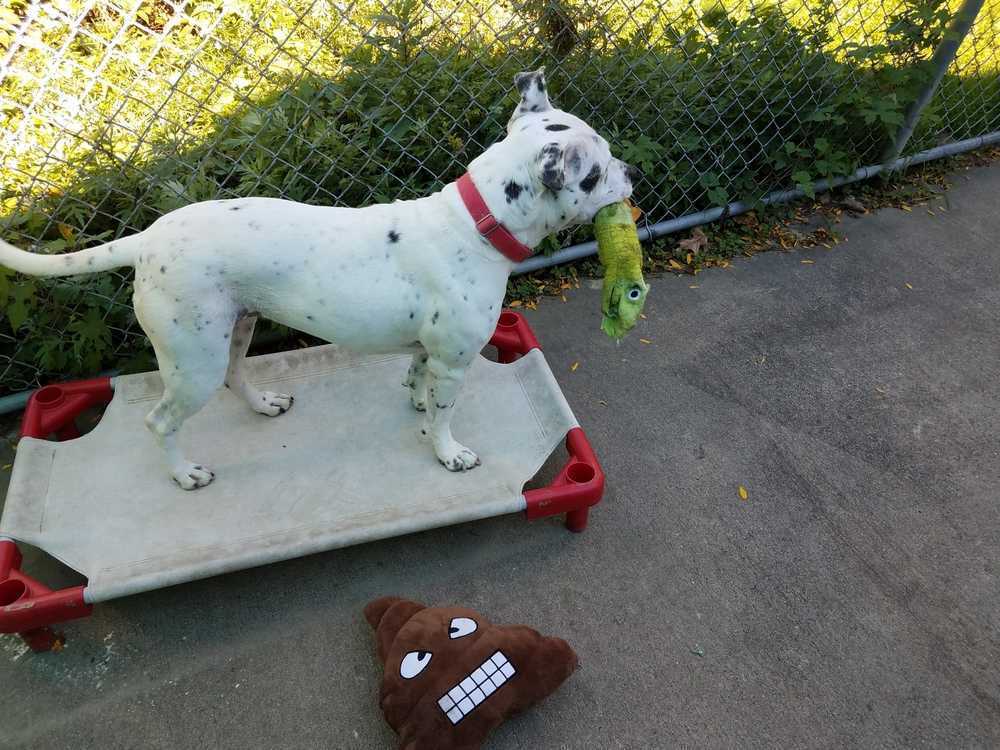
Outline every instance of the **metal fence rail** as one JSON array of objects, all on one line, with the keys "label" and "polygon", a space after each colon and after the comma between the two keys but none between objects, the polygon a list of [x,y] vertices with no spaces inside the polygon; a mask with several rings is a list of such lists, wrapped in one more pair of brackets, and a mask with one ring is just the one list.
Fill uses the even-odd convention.
[{"label": "metal fence rail", "polygon": [[[650,224],[668,231],[787,190],[810,191],[861,174],[897,155],[948,153],[955,143],[981,143],[1000,132],[1000,0],[860,0],[719,0],[515,0],[507,5],[475,0],[210,0],[184,3],[171,0],[13,0],[0,10],[0,233],[7,241],[56,253],[143,229],[159,215],[191,201],[252,194],[347,206],[421,195],[458,176],[466,162],[501,136],[513,101],[513,73],[545,65],[556,104],[588,120],[647,175],[636,194]],[[130,312],[130,275],[112,272],[98,277],[41,281],[0,274],[0,393],[20,391],[44,380],[120,366],[143,349],[142,334]],[[564,245],[584,238],[579,232],[559,239]],[[933,62],[944,62],[937,82]]]}]

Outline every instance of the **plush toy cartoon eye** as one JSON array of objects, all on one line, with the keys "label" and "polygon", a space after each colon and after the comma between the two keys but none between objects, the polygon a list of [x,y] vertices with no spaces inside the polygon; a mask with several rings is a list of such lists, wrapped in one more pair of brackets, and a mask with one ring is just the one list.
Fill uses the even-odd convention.
[{"label": "plush toy cartoon eye", "polygon": [[454,639],[466,636],[476,631],[477,625],[475,621],[469,618],[463,617],[458,617],[451,620],[449,628],[449,638]]},{"label": "plush toy cartoon eye", "polygon": [[641,289],[638,287],[633,287],[628,293],[628,299],[632,301],[638,301],[641,296]]},{"label": "plush toy cartoon eye", "polygon": [[422,651],[414,651],[406,654],[403,659],[400,666],[400,674],[405,679],[410,679],[416,676],[426,668],[431,661],[432,655],[430,652]]}]

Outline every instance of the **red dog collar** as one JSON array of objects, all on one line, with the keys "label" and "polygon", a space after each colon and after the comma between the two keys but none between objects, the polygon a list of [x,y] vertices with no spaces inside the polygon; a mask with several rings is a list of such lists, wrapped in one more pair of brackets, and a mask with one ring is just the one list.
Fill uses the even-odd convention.
[{"label": "red dog collar", "polygon": [[528,247],[515,238],[493,215],[469,174],[467,172],[455,182],[464,204],[471,215],[480,234],[485,238],[501,253],[513,262],[518,263],[530,257],[533,253],[532,249]]}]

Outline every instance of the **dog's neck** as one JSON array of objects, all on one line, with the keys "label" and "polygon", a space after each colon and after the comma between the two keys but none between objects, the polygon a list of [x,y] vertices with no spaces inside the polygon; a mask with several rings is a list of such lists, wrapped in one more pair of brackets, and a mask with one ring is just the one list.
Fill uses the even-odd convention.
[{"label": "dog's neck", "polygon": [[[470,164],[468,170],[471,177],[494,217],[523,244],[534,249],[549,235],[569,225],[554,195],[543,185],[531,166],[516,158],[510,148],[504,148],[504,141],[492,146]],[[454,199],[461,201],[455,190]]]}]

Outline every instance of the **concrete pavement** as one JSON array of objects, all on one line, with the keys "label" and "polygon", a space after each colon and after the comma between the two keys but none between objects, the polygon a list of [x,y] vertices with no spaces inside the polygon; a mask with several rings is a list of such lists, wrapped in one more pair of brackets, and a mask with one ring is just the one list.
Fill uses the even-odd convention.
[{"label": "concrete pavement", "polygon": [[[994,747],[1000,745],[1000,337],[1000,165],[963,172],[946,196],[910,213],[892,209],[843,222],[848,241],[835,248],[760,255],[723,270],[653,279],[646,319],[621,346],[602,336],[597,288],[574,291],[566,303],[548,299],[529,315],[557,377],[609,474],[607,493],[584,535],[567,534],[558,521],[504,517],[331,552],[102,604],[90,619],[66,625],[69,645],[61,654],[23,655],[15,638],[0,636],[0,748],[388,748],[396,745],[376,706],[380,668],[361,609],[373,597],[393,593],[434,604],[461,603],[480,609],[497,622],[523,622],[568,640],[580,655],[581,669],[545,704],[499,728],[487,748]],[[73,574],[45,561],[36,567],[55,584],[73,580]]]}]

